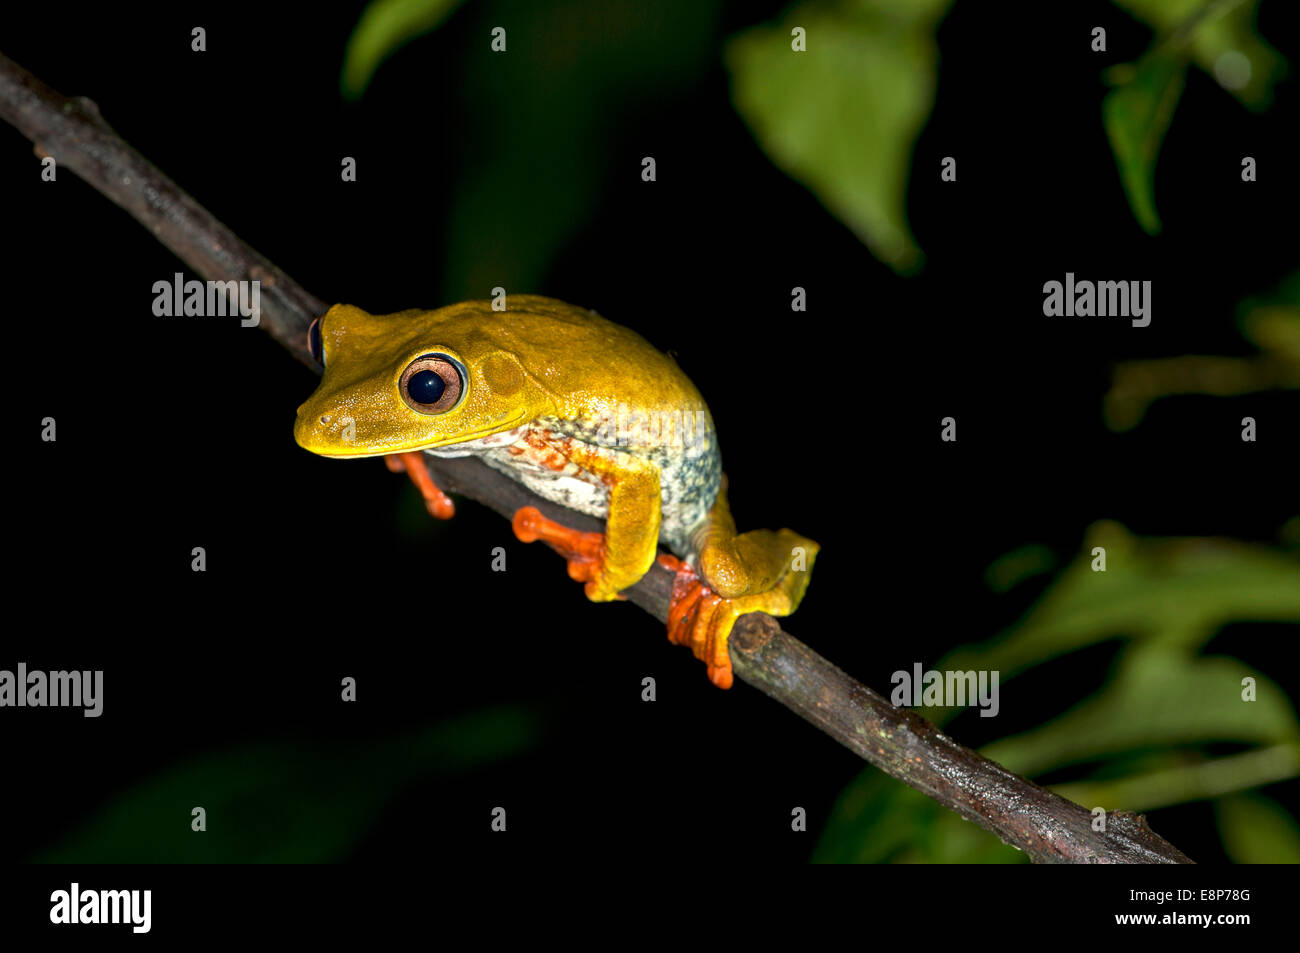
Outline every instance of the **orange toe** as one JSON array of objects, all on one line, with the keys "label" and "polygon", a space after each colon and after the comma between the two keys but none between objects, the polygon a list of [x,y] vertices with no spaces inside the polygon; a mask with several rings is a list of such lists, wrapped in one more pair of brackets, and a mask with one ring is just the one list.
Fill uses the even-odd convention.
[{"label": "orange toe", "polygon": [[719,688],[727,689],[733,685],[733,676],[727,644],[731,615],[724,607],[727,601],[717,595],[702,581],[689,564],[671,557],[660,557],[659,563],[675,572],[667,625],[669,638],[673,643],[691,647],[695,656],[707,663],[707,670],[710,681]]}]

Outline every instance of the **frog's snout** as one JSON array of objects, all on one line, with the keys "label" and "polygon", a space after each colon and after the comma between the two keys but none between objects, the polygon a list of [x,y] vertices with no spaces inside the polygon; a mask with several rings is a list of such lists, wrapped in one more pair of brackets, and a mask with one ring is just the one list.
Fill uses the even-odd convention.
[{"label": "frog's snout", "polygon": [[343,431],[342,422],[337,415],[315,409],[305,403],[298,408],[294,429],[294,437],[299,446],[315,452],[321,452],[341,443],[343,439]]}]

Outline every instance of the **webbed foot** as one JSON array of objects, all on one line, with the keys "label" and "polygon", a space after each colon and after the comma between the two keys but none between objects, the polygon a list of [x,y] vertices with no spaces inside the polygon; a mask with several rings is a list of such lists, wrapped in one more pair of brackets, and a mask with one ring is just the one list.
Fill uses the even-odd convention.
[{"label": "webbed foot", "polygon": [[[760,531],[727,541],[725,553],[715,549],[716,543],[710,544],[699,558],[706,571],[703,576],[684,560],[670,555],[660,555],[657,562],[675,573],[667,625],[669,640],[690,647],[697,658],[706,663],[709,680],[719,688],[731,688],[734,679],[727,641],[738,617],[758,610],[776,616],[786,616],[795,610],[807,588],[812,563],[818,551],[818,544],[785,530],[775,533]],[[763,559],[752,559],[749,572],[741,572],[735,567],[734,548],[739,542],[742,554],[749,543],[761,543]],[[708,568],[728,566],[713,587],[708,584],[714,577],[707,572]],[[753,571],[766,562],[763,572]],[[719,589],[731,595],[720,596]]]}]

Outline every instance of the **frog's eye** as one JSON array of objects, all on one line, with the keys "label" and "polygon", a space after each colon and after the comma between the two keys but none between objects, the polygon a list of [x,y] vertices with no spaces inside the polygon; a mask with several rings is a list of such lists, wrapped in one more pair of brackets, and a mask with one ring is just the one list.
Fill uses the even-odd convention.
[{"label": "frog's eye", "polygon": [[432,415],[444,413],[458,404],[464,388],[464,371],[460,364],[450,357],[440,354],[428,354],[416,359],[403,372],[399,381],[399,389],[404,400],[411,408],[419,413]]},{"label": "frog's eye", "polygon": [[311,324],[308,331],[308,336],[309,350],[312,358],[324,368],[325,362],[323,348],[323,343],[320,325],[320,318],[316,318]]}]

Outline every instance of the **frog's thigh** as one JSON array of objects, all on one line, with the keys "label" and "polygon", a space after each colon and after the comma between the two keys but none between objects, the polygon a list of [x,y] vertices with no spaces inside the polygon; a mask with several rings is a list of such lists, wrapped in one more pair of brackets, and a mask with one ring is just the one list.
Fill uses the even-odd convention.
[{"label": "frog's thigh", "polygon": [[[723,490],[709,513],[707,525],[699,537],[699,565],[707,585],[720,597],[731,599],[771,592],[761,609],[775,615],[789,614],[796,607],[808,585],[813,561],[819,548],[818,544],[790,530],[756,530],[737,535]],[[798,549],[803,549],[805,562],[800,571],[789,572]]]},{"label": "frog's thigh", "polygon": [[569,450],[568,457],[583,468],[601,476],[610,489],[609,510],[606,522],[602,577],[596,586],[588,585],[587,593],[594,601],[612,600],[618,592],[633,585],[642,578],[654,562],[656,557],[661,517],[659,472],[655,465],[636,456],[615,450],[576,448]]}]

